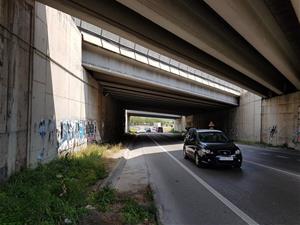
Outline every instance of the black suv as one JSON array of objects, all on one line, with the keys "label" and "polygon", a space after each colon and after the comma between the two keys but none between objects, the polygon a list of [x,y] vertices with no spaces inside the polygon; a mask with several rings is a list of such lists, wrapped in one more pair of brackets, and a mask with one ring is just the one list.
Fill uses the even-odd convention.
[{"label": "black suv", "polygon": [[207,164],[218,165],[227,165],[235,167],[240,169],[242,162],[242,154],[239,148],[230,140],[226,136],[222,131],[218,130],[206,130],[202,129],[190,128],[187,133],[184,140],[183,153],[185,159],[190,158],[194,160],[197,166],[202,166]]}]

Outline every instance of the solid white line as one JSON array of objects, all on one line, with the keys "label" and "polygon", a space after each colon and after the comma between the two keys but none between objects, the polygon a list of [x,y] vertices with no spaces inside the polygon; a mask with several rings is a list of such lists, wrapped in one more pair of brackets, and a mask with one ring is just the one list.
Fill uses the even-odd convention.
[{"label": "solid white line", "polygon": [[289,157],[278,155],[276,155],[277,158],[281,158],[288,159]]},{"label": "solid white line", "polygon": [[238,216],[248,224],[251,225],[258,225],[258,223],[251,218],[236,206],[212,187],[202,179],[193,172],[176,158],[171,154],[163,147],[159,145],[159,143],[154,140],[151,136],[148,136],[156,145],[166,153],[176,162],[187,172],[197,181],[202,185],[211,193]]},{"label": "solid white line", "polygon": [[300,178],[300,175],[295,173],[290,172],[276,168],[269,166],[265,165],[255,162],[247,160],[242,160],[245,162],[252,163],[250,164],[258,165],[258,166],[273,170],[278,172],[286,174],[292,176],[296,176],[294,177]]}]

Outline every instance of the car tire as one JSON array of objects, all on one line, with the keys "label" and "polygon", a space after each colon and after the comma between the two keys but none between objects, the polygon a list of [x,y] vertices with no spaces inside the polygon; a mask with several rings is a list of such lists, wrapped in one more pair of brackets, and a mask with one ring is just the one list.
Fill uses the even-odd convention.
[{"label": "car tire", "polygon": [[188,157],[184,146],[183,151],[183,155],[184,159],[188,159]]},{"label": "car tire", "polygon": [[199,153],[195,153],[195,163],[197,167],[201,167],[202,165],[200,158],[198,154]]},{"label": "car tire", "polygon": [[239,169],[241,168],[242,163],[237,163],[239,164],[234,165],[234,168]]}]

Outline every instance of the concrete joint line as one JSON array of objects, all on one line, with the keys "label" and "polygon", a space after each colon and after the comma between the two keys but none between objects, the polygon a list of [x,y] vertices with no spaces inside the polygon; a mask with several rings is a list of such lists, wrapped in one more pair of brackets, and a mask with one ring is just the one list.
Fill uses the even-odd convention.
[{"label": "concrete joint line", "polygon": [[187,167],[171,154],[163,147],[158,144],[152,137],[148,136],[153,142],[171,158],[178,164],[188,173],[199,183],[202,185],[211,193],[218,199],[226,206],[244,221],[248,224],[251,225],[258,225],[258,223],[241,210],[226,198],[222,195],[216,190],[206,182],[198,176]]},{"label": "concrete joint line", "polygon": [[283,170],[272,167],[265,165],[255,162],[248,160],[242,160],[245,162],[256,165],[262,167],[272,170],[276,171],[280,173],[283,173],[287,175],[296,177],[296,178],[300,179],[300,175],[295,173],[290,172]]}]

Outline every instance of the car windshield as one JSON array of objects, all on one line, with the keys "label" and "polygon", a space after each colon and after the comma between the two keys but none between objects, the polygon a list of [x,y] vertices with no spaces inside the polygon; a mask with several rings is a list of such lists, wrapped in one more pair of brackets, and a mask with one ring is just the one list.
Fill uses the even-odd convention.
[{"label": "car windshield", "polygon": [[224,143],[229,141],[229,140],[223,133],[219,132],[198,132],[198,136],[200,141],[202,142],[209,143]]}]

